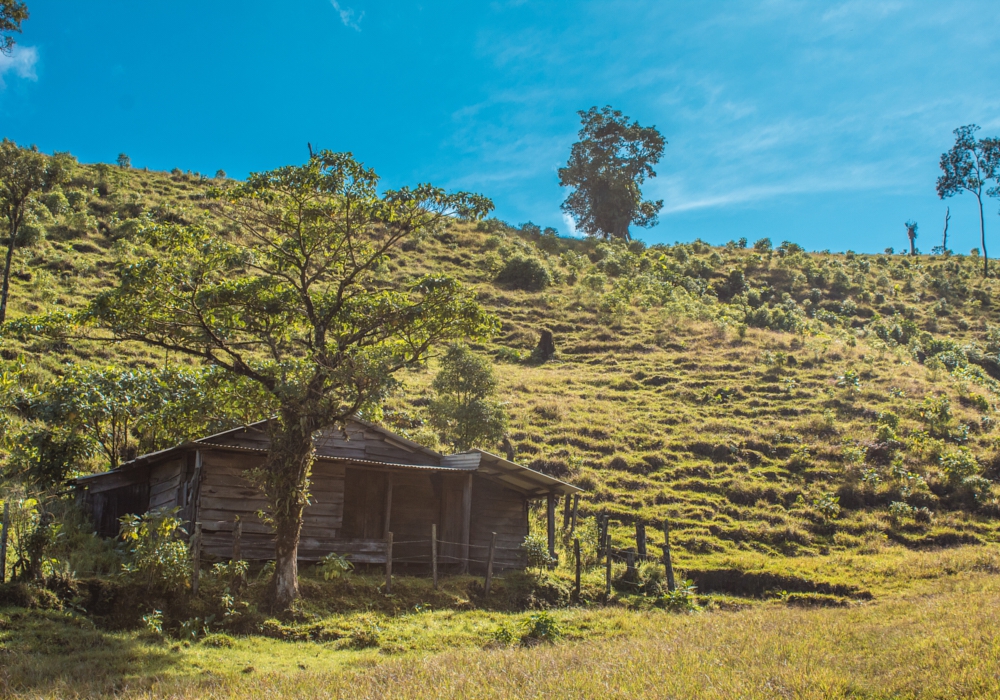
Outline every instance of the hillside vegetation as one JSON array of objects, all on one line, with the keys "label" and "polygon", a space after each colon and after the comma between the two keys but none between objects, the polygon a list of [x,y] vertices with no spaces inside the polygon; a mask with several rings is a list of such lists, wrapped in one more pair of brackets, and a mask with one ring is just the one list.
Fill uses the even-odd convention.
[{"label": "hillside vegetation", "polygon": [[[999,510],[992,482],[998,475],[994,410],[1000,390],[1000,346],[995,278],[982,279],[976,257],[807,253],[795,244],[739,241],[717,248],[698,241],[666,247],[567,239],[529,224],[517,228],[490,219],[477,225],[456,223],[415,242],[389,263],[389,272],[401,280],[426,272],[453,275],[476,290],[481,303],[502,319],[502,334],[478,349],[495,359],[512,423],[511,439],[519,461],[585,487],[584,514],[605,511],[626,520],[671,521],[681,556],[752,549],[785,555],[882,546],[886,539],[914,548],[993,540]],[[66,162],[68,179],[44,193],[13,269],[12,318],[79,310],[99,291],[116,284],[115,259],[140,227],[156,221],[202,223],[222,229],[205,198],[211,180],[175,171],[172,175]],[[1,352],[22,388],[66,372],[66,363],[120,363],[153,368],[184,362],[149,350],[78,338],[53,339],[29,334],[5,337]],[[390,427],[433,446],[437,440],[426,420],[433,366],[409,375],[380,418]],[[542,328],[553,331],[558,354],[546,362],[531,354]],[[85,469],[107,468],[107,463],[93,457]],[[8,418],[8,438],[18,425]]]}]

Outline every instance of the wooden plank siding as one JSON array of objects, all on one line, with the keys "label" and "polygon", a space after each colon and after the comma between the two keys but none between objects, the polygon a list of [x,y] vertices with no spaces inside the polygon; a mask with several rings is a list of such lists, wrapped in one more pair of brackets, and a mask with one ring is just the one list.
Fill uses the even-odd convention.
[{"label": "wooden plank siding", "polygon": [[[528,506],[526,496],[478,475],[474,475],[472,488],[471,547],[470,559],[485,560],[492,533],[497,532],[497,548],[494,560],[494,571],[507,569],[524,569],[527,563],[526,556],[519,548],[528,534]],[[474,572],[485,571],[485,564],[473,562],[469,568]]]}]

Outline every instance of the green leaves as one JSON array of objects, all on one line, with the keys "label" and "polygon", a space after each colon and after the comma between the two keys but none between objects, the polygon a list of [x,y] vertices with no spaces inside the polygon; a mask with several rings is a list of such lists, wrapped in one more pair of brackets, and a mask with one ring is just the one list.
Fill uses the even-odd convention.
[{"label": "green leaves", "polygon": [[496,398],[498,381],[488,360],[477,355],[465,345],[456,344],[450,347],[442,361],[442,366],[432,385],[437,395],[431,405],[432,423],[446,441],[450,442],[456,449],[462,451],[477,447],[489,447],[501,441],[507,427],[507,416],[504,407]]}]

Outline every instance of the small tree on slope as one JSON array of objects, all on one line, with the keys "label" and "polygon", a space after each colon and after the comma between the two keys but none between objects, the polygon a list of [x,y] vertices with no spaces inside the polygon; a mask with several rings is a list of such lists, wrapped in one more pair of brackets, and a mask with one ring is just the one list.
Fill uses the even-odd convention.
[{"label": "small tree on slope", "polygon": [[120,284],[96,298],[85,317],[118,339],[137,341],[190,355],[257,383],[272,396],[279,409],[270,424],[270,447],[263,467],[249,475],[268,499],[276,540],[276,565],[273,582],[274,604],[286,609],[298,595],[297,556],[303,510],[308,500],[314,434],[380,401],[392,385],[392,374],[423,359],[433,343],[494,333],[498,324],[455,281],[440,276],[412,280],[402,289],[392,283],[385,268],[389,253],[407,238],[449,216],[479,218],[493,209],[489,199],[468,193],[450,194],[428,185],[377,194],[378,177],[347,154],[323,152],[311,156],[307,164],[251,175],[247,181],[213,192],[233,230],[227,235],[194,226],[159,226],[146,231],[143,242],[119,266]]}]

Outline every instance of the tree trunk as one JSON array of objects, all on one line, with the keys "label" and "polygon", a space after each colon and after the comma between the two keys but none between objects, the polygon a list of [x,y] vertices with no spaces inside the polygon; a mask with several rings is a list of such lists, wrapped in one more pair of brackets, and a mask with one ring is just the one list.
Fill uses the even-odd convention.
[{"label": "tree trunk", "polygon": [[0,324],[5,323],[8,296],[9,292],[9,281],[13,255],[16,243],[16,231],[18,226],[16,221],[11,221],[10,237],[4,270],[2,285],[2,289],[0,289]]},{"label": "tree trunk", "polygon": [[317,427],[311,419],[287,413],[272,427],[270,449],[258,482],[263,487],[270,503],[275,535],[275,569],[272,581],[273,602],[277,609],[287,610],[299,596],[297,558],[304,508],[307,503],[310,471],[314,459],[312,437]]},{"label": "tree trunk", "polygon": [[984,278],[988,276],[988,257],[985,242],[985,233],[983,209],[981,197],[977,196],[979,204],[979,208],[981,228],[981,245],[983,253],[984,263],[983,274]]}]

